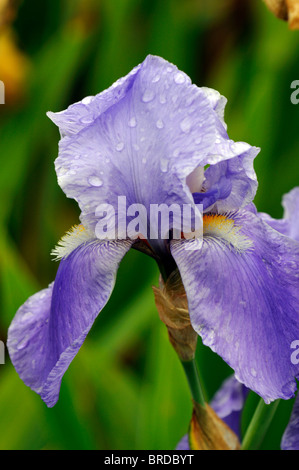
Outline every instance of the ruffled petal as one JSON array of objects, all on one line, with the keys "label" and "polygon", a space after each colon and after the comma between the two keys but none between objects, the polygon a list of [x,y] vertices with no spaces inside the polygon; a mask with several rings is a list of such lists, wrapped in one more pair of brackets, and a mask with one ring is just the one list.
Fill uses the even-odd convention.
[{"label": "ruffled petal", "polygon": [[76,134],[93,123],[98,116],[106,111],[106,109],[120,101],[127,93],[135,79],[135,75],[140,68],[140,64],[127,75],[116,81],[113,85],[103,92],[95,96],[87,96],[82,100],[69,106],[66,110],[56,113],[49,111],[47,114],[50,119],[58,126],[62,137]]},{"label": "ruffled petal", "polygon": [[[294,379],[299,374],[299,366],[291,363],[291,343],[299,337],[299,245],[291,239],[280,234],[271,228],[252,212],[241,211],[230,216],[234,221],[235,231],[231,229],[222,234],[228,223],[221,217],[217,233],[214,218],[210,223],[210,231],[205,237],[201,250],[184,249],[193,242],[185,240],[171,242],[171,251],[180,271],[187,295],[192,326],[202,338],[204,343],[217,353],[235,370],[236,378],[261,396],[268,403],[278,398],[291,399],[296,389],[296,383]],[[245,237],[253,243],[248,245],[241,237]]]},{"label": "ruffled petal", "polygon": [[[179,204],[195,204],[185,178],[196,168],[235,157],[252,148],[246,143],[236,143],[229,139],[221,119],[220,104],[211,94],[191,84],[190,78],[173,65],[159,57],[148,56],[143,63],[114,87],[94,98],[90,103],[90,124],[82,126],[82,112],[78,112],[79,125],[74,125],[76,109],[83,109],[80,104],[64,112],[50,116],[61,128],[65,136],[60,142],[59,155],[55,163],[59,184],[68,196],[75,199],[78,203],[82,212],[81,220],[85,226],[95,231],[100,212],[98,208],[100,204],[110,204],[118,217],[118,196],[125,196],[127,205],[142,204],[149,214],[149,204]],[[142,221],[143,228],[149,225],[148,219]],[[67,128],[68,124],[72,127],[72,131]],[[93,103],[102,103],[98,107]]]},{"label": "ruffled petal", "polygon": [[259,151],[257,147],[250,147],[239,155],[230,159],[211,165],[205,172],[205,180],[203,184],[203,192],[193,194],[194,199],[196,204],[203,204],[203,210],[213,209],[214,211],[223,212],[230,211],[245,207],[247,204],[251,203],[256,193],[258,184],[253,165],[254,160]]},{"label": "ruffled petal", "polygon": [[49,407],[54,406],[58,399],[60,386],[62,377],[81,346],[96,317],[105,305],[109,298],[114,286],[117,269],[121,260],[132,244],[126,241],[118,242],[102,241],[96,240],[81,245],[66,257],[61,260],[55,281],[47,288],[29,298],[19,309],[8,330],[8,350],[13,364],[21,379],[31,388],[40,395]]},{"label": "ruffled petal", "polygon": [[284,210],[284,214],[282,219],[276,219],[272,218],[269,214],[265,213],[259,213],[259,216],[273,228],[281,233],[290,237],[299,242],[299,187],[295,187],[288,193],[283,196],[282,203]]}]

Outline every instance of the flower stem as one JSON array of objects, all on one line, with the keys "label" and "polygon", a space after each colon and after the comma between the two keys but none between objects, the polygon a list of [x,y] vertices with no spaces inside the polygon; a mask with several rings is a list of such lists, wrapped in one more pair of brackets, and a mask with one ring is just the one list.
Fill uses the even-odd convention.
[{"label": "flower stem", "polygon": [[205,401],[199,378],[199,375],[196,362],[194,358],[188,361],[181,361],[183,367],[187,378],[192,397],[194,401],[204,407],[205,407]]},{"label": "flower stem", "polygon": [[271,423],[278,406],[280,399],[273,402],[268,405],[267,406],[262,398],[261,398],[245,434],[242,445],[242,450],[258,450],[258,449],[262,442]]}]

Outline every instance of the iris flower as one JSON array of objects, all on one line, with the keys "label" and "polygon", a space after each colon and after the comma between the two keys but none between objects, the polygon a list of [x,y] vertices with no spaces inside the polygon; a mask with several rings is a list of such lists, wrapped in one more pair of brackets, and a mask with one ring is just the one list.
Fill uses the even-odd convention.
[{"label": "iris flower", "polygon": [[[299,337],[299,248],[296,242],[273,229],[256,212],[251,203],[257,190],[257,178],[252,165],[259,149],[243,142],[234,142],[228,136],[224,119],[225,99],[217,91],[192,84],[189,77],[172,64],[157,56],[148,56],[143,62],[105,91],[76,103],[61,112],[47,114],[60,129],[59,154],[55,164],[59,184],[67,196],[76,200],[81,211],[80,224],[64,236],[54,252],[60,262],[55,281],[47,288],[29,298],[19,309],[8,330],[8,348],[12,362],[23,381],[42,397],[50,408],[57,402],[62,377],[83,343],[96,318],[107,302],[113,289],[119,264],[131,247],[146,252],[156,260],[165,279],[178,269],[187,295],[190,319],[193,328],[202,338],[203,342],[224,359],[234,370],[238,380],[262,396],[267,403],[278,398],[291,398],[295,393],[298,367],[290,363],[290,343]],[[151,222],[147,219],[140,224],[140,238],[119,237],[114,240],[97,238],[97,228],[103,214],[98,208],[104,204],[113,206],[117,216],[119,196],[126,196],[127,206],[139,203],[147,209],[153,204],[203,205],[203,242],[200,249],[188,250],[195,240],[162,238],[152,240],[147,229]]]}]

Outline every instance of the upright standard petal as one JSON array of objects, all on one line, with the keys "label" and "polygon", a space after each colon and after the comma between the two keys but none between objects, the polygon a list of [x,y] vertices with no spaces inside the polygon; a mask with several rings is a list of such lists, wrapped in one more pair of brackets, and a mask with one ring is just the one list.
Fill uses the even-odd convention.
[{"label": "upright standard petal", "polygon": [[40,395],[49,407],[54,406],[58,399],[62,376],[77,353],[98,314],[106,304],[114,287],[115,279],[119,263],[132,244],[127,241],[115,242],[94,240],[79,246],[66,257],[61,260],[55,281],[47,288],[29,298],[19,309],[8,330],[8,350],[13,364],[21,379],[31,388]]},{"label": "upright standard petal", "polygon": [[[59,155],[55,163],[59,184],[67,195],[77,201],[82,212],[81,217],[82,223],[90,229],[95,230],[99,217],[98,205],[107,203],[113,206],[118,216],[118,196],[126,196],[127,205],[142,204],[148,210],[150,204],[179,204],[195,204],[185,178],[198,167],[230,159],[242,154],[252,148],[247,144],[234,142],[229,139],[221,118],[224,101],[212,93],[192,85],[190,78],[173,65],[159,57],[148,56],[145,61],[113,88],[98,95],[90,103],[90,123],[83,126],[81,112],[78,112],[78,126],[75,120],[75,108],[50,116],[61,128],[65,136],[60,140]],[[81,105],[76,103],[76,109],[81,109]],[[72,131],[67,128],[68,124],[72,126]],[[148,226],[148,219],[142,224]],[[97,108],[96,103],[102,103]]]},{"label": "upright standard petal", "polygon": [[[235,370],[236,378],[261,396],[268,403],[278,398],[288,399],[293,396],[296,389],[295,377],[299,376],[299,366],[291,363],[291,342],[299,338],[299,270],[299,244],[291,239],[280,234],[271,228],[252,212],[241,211],[237,213],[220,217],[217,231],[215,219],[208,226],[202,249],[197,251],[185,250],[185,245],[193,242],[185,240],[172,242],[171,251],[180,271],[187,295],[192,326],[202,338],[204,343],[217,353]],[[235,230],[227,225],[233,219]]]}]

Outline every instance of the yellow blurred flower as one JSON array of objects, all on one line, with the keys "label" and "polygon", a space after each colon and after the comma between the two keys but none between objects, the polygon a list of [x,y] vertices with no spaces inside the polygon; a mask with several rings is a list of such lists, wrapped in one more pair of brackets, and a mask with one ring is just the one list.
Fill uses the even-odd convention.
[{"label": "yellow blurred flower", "polygon": [[4,83],[5,91],[5,103],[9,105],[17,103],[24,96],[24,92],[26,89],[26,79],[28,75],[29,67],[29,60],[18,48],[15,35],[10,25],[14,19],[16,13],[15,2],[10,0],[0,0],[0,80]]}]

